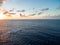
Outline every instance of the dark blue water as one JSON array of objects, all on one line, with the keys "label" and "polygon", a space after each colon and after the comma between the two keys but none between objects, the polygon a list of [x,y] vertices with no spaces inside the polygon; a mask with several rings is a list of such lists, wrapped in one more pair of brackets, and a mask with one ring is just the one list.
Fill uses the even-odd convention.
[{"label": "dark blue water", "polygon": [[6,20],[0,20],[0,45],[60,45],[60,20],[55,20],[57,19],[53,20],[8,20],[10,21]]}]

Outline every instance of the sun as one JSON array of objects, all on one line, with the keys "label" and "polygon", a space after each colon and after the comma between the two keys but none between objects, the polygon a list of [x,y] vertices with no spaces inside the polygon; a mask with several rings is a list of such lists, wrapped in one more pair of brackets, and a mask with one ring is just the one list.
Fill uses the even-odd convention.
[{"label": "sun", "polygon": [[4,15],[0,13],[0,19],[5,19],[5,15]]}]

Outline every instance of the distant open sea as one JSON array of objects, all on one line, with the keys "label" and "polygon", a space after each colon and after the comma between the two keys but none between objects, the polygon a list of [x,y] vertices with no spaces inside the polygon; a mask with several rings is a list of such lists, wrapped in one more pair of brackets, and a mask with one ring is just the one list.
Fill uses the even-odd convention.
[{"label": "distant open sea", "polygon": [[34,20],[0,20],[0,45],[60,45],[60,20],[58,19],[44,19],[46,20],[42,19],[36,19]]}]

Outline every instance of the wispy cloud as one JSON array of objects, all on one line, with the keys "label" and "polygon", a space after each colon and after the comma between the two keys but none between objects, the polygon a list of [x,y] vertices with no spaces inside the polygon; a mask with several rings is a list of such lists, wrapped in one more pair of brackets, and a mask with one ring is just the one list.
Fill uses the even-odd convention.
[{"label": "wispy cloud", "polygon": [[39,12],[38,15],[41,15],[42,13],[43,12]]},{"label": "wispy cloud", "polygon": [[35,14],[30,14],[27,16],[33,16],[37,14]]},{"label": "wispy cloud", "polygon": [[43,8],[45,9],[41,9],[41,11],[46,11],[50,9],[48,8]]},{"label": "wispy cloud", "polygon": [[17,10],[17,12],[25,12],[27,10]]},{"label": "wispy cloud", "polygon": [[13,9],[10,9],[9,12],[13,12],[14,11],[14,7]]}]

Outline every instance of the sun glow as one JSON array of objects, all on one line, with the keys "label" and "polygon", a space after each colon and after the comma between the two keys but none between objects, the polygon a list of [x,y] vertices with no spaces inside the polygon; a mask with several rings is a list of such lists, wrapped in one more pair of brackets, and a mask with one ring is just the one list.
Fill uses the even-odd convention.
[{"label": "sun glow", "polygon": [[0,15],[0,19],[5,19],[5,15],[1,14]]}]

